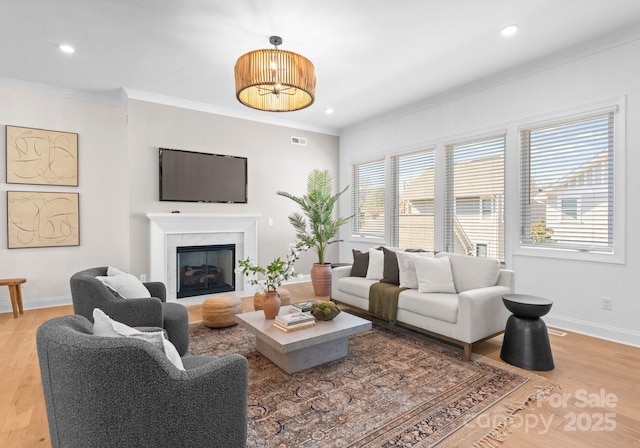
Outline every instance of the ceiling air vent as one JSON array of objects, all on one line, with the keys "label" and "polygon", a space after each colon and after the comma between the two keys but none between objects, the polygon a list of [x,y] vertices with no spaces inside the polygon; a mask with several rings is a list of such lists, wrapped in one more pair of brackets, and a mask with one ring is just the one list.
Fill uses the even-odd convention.
[{"label": "ceiling air vent", "polygon": [[303,146],[307,146],[307,139],[305,138],[292,136],[291,139],[291,144],[293,144]]}]

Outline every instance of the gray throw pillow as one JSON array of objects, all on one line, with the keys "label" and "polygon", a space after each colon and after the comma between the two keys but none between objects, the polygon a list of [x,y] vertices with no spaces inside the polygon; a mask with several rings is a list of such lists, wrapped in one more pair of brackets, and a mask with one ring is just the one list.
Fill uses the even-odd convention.
[{"label": "gray throw pillow", "polygon": [[366,277],[369,264],[369,252],[362,252],[358,250],[352,249],[353,256],[354,260],[351,270],[351,276],[356,277]]},{"label": "gray throw pillow", "polygon": [[384,258],[383,277],[380,281],[383,283],[387,283],[397,285],[400,283],[399,276],[399,268],[397,256],[395,251],[382,247]]}]

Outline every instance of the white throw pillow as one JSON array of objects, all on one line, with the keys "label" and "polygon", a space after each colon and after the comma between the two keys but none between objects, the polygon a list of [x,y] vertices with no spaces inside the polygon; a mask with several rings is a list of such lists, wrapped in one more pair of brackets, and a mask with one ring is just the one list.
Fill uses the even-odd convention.
[{"label": "white throw pillow", "polygon": [[119,322],[113,320],[100,309],[95,308],[93,312],[94,323],[93,330],[93,334],[97,336],[123,338],[132,338],[142,340],[150,343],[162,350],[169,360],[180,370],[185,370],[181,359],[174,345],[164,337],[164,331],[143,332]]},{"label": "white throw pillow", "polygon": [[418,282],[418,291],[421,293],[456,293],[450,261],[448,257],[435,258],[421,257],[416,257],[414,260]]},{"label": "white throw pillow", "polygon": [[382,250],[370,249],[369,252],[369,263],[367,272],[366,279],[376,280],[380,281],[383,277],[384,271],[384,254]]},{"label": "white throw pillow", "polygon": [[428,257],[433,258],[434,256],[433,252],[419,252],[413,253],[398,251],[396,253],[399,269],[399,286],[412,289],[418,289],[418,278],[417,278],[414,260],[415,257]]},{"label": "white throw pillow", "polygon": [[96,278],[103,282],[108,287],[119,294],[122,297],[126,299],[131,298],[147,298],[151,297],[149,290],[145,287],[143,283],[134,276],[112,267],[108,267],[107,276],[97,276]]},{"label": "white throw pillow", "polygon": [[495,286],[501,269],[500,262],[496,259],[479,257],[457,254],[447,254],[450,261],[456,288],[459,293],[469,290],[488,287]]}]

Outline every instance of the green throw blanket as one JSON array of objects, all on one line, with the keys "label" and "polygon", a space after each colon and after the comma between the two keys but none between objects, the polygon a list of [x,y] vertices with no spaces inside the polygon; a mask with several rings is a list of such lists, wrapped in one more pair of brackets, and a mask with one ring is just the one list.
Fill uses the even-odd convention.
[{"label": "green throw blanket", "polygon": [[398,299],[400,292],[408,288],[402,288],[396,285],[386,283],[378,282],[370,285],[369,298],[369,312],[382,319],[391,322],[395,322],[397,317]]}]

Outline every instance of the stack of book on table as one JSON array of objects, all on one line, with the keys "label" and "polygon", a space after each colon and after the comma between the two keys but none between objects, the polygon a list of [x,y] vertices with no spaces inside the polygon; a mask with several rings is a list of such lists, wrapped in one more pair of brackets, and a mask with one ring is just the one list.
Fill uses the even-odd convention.
[{"label": "stack of book on table", "polygon": [[274,326],[282,331],[289,332],[311,327],[315,325],[316,320],[314,316],[308,313],[297,312],[299,313],[291,313],[284,315],[278,315],[275,319]]},{"label": "stack of book on table", "polygon": [[316,302],[313,300],[309,300],[301,302],[295,303],[290,306],[289,311],[291,313],[310,312],[312,308],[312,305]]}]

